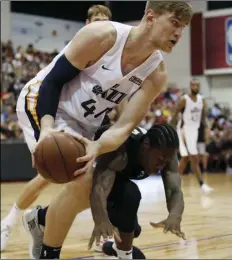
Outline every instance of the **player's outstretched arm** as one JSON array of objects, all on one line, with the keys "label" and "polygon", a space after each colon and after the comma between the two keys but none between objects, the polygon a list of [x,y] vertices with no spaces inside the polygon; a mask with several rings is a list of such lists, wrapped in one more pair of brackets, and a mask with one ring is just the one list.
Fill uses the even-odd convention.
[{"label": "player's outstretched arm", "polygon": [[157,228],[163,228],[165,233],[169,231],[181,238],[185,239],[185,235],[181,230],[180,224],[182,219],[182,215],[184,210],[184,205],[183,194],[181,188],[181,180],[180,176],[178,172],[178,162],[177,155],[175,155],[172,160],[167,166],[167,168],[162,171],[162,178],[163,180],[166,197],[167,206],[169,213],[169,214],[168,218],[158,223],[151,222],[150,224],[154,227]]},{"label": "player's outstretched arm", "polygon": [[99,145],[99,154],[101,154],[115,150],[126,140],[133,130],[140,122],[144,117],[148,111],[149,107],[154,100],[160,93],[164,87],[166,83],[167,79],[167,74],[163,62],[162,62],[158,68],[145,80],[141,89],[136,92],[127,104],[121,114],[118,120],[108,131],[104,132],[100,139],[97,141]]},{"label": "player's outstretched arm", "polygon": [[91,141],[86,138],[82,137],[78,137],[78,140],[84,144],[86,149],[86,155],[82,157],[77,158],[76,163],[87,162],[83,168],[76,171],[74,174],[76,176],[85,172],[92,166],[92,164],[96,157],[102,154],[110,152],[115,150],[123,144],[137,125],[139,124],[146,114],[151,104],[154,100],[160,93],[164,87],[166,83],[167,79],[167,73],[164,66],[162,61],[158,68],[144,81],[143,85],[132,97],[126,106],[116,123],[105,132],[102,135],[97,141]]},{"label": "player's outstretched arm", "polygon": [[99,157],[95,168],[93,174],[93,178],[92,191],[90,196],[90,200],[91,210],[93,218],[95,225],[92,235],[89,242],[89,249],[91,248],[95,238],[97,243],[101,242],[100,241],[100,237],[103,236],[106,240],[108,236],[112,236],[114,234],[120,242],[120,238],[116,230],[112,225],[108,217],[107,208],[107,199],[112,189],[115,180],[116,172],[120,171],[126,167],[127,161],[127,157],[125,153],[120,153],[116,152],[105,154]]},{"label": "player's outstretched arm", "polygon": [[104,27],[98,22],[92,23],[84,27],[79,31],[77,33],[66,50],[64,54],[57,59],[54,65],[44,79],[40,87],[37,108],[40,120],[41,127],[41,131],[48,128],[52,128],[54,125],[54,120],[57,110],[61,91],[65,84],[74,78],[91,62],[95,62],[106,52],[112,47],[116,39],[114,27],[107,21]]},{"label": "player's outstretched arm", "polygon": [[167,166],[167,167],[162,173],[162,177],[166,196],[167,208],[169,212],[169,214],[173,214],[177,215],[181,217],[183,213],[184,209],[184,205],[183,194],[181,188],[181,180],[180,176],[178,172],[178,160],[177,155],[175,155],[172,160]]}]

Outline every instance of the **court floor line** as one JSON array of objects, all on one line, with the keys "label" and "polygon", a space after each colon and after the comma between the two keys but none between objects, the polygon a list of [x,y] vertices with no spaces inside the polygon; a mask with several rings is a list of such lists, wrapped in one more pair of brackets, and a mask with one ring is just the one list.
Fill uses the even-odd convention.
[{"label": "court floor line", "polygon": [[[141,250],[145,250],[157,248],[161,248],[163,247],[177,245],[181,243],[179,242],[173,242],[169,243],[161,244],[157,245],[153,245],[148,247],[140,248]],[[194,240],[194,242],[198,241],[196,242],[202,241],[225,237],[232,236],[232,233],[229,234],[219,235],[207,237]],[[96,255],[91,255],[79,258],[73,258],[73,260],[82,259],[90,259],[94,257],[106,256],[103,254],[98,254]],[[186,242],[193,242],[192,240],[186,240]]]}]

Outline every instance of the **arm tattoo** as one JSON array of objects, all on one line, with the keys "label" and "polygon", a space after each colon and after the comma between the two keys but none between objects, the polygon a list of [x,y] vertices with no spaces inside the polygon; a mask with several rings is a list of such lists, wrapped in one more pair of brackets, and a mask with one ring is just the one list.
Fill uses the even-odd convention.
[{"label": "arm tattoo", "polygon": [[106,169],[105,171],[101,172],[97,172],[97,171],[94,173],[93,184],[92,192],[90,198],[91,209],[94,222],[97,223],[101,223],[102,220],[108,218],[107,207],[107,198],[113,186],[115,178],[115,174],[116,173],[111,170]]},{"label": "arm tattoo", "polygon": [[178,172],[178,162],[177,155],[175,155],[171,161],[167,166],[162,173],[162,178],[163,180],[166,197],[167,208],[169,212],[169,214],[175,214],[181,216],[184,210],[184,205],[183,194],[181,188],[181,180],[180,176]]},{"label": "arm tattoo", "polygon": [[94,170],[93,174],[93,178],[92,191],[90,197],[90,202],[93,219],[95,223],[100,223],[108,219],[107,206],[107,199],[112,189],[115,179],[116,175],[116,171],[121,170],[124,165],[123,165],[125,157],[120,154],[117,154],[117,152],[113,152],[111,153],[105,154],[100,157]]}]

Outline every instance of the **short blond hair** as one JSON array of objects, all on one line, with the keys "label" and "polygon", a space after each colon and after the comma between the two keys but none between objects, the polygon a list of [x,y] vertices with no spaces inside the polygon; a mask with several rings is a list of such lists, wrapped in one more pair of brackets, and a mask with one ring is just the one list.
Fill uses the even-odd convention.
[{"label": "short blond hair", "polygon": [[167,12],[174,13],[177,19],[184,22],[187,26],[191,21],[191,19],[193,15],[193,10],[191,5],[186,1],[147,1],[146,7],[145,10],[151,9],[152,10],[156,13],[163,14]]},{"label": "short blond hair", "polygon": [[112,19],[112,14],[110,10],[107,6],[101,5],[95,5],[91,6],[88,10],[87,15],[87,19],[90,20],[91,20],[93,16],[97,16],[98,14],[102,14],[108,17],[110,21],[111,17]]}]

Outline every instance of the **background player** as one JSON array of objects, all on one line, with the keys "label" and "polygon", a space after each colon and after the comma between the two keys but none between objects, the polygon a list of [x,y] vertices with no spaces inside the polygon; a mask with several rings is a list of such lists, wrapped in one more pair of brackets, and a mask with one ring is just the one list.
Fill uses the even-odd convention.
[{"label": "background player", "polygon": [[183,174],[185,168],[189,160],[190,161],[192,172],[196,174],[197,179],[200,185],[203,192],[211,192],[213,189],[203,182],[202,178],[202,174],[199,165],[199,161],[197,145],[198,135],[198,130],[201,122],[207,128],[206,113],[207,115],[206,106],[206,102],[204,98],[199,94],[200,86],[199,82],[193,79],[190,83],[190,94],[185,94],[181,99],[177,106],[176,111],[173,117],[171,124],[175,125],[177,121],[179,115],[181,114],[181,118],[178,124],[177,128],[180,144],[179,151],[182,158],[181,158],[179,166],[179,173]]},{"label": "background player", "polygon": [[[98,160],[94,172],[93,185],[90,198],[91,202],[91,208],[95,226],[89,245],[90,248],[95,238],[99,242],[101,234],[105,238],[112,235],[115,226],[119,231],[118,241],[120,238],[121,242],[112,247],[112,242],[107,242],[104,247],[107,254],[114,254],[123,259],[141,259],[145,258],[138,248],[134,248],[132,253],[132,244],[135,232],[139,235],[138,230],[140,230],[138,223],[137,214],[141,198],[140,192],[136,184],[131,181],[131,179],[141,180],[162,169],[162,175],[169,214],[167,219],[157,224],[151,222],[152,227],[163,227],[165,232],[169,231],[180,237],[185,238],[181,230],[180,225],[184,208],[183,194],[181,190],[181,184],[180,177],[177,171],[178,167],[177,153],[179,145],[177,132],[170,126],[165,124],[163,125],[154,125],[148,132],[144,129],[137,127],[123,145],[115,151],[101,156]],[[42,247],[40,259],[50,259],[59,258],[59,250],[53,251],[45,245],[40,245],[40,225],[44,226],[47,212],[47,208],[43,209],[34,209],[34,221],[35,225],[31,225],[33,219],[30,218],[27,225],[31,226],[30,231],[34,239],[34,245]],[[96,132],[95,137],[97,140],[109,126],[103,126]],[[84,191],[89,195],[90,189]]]},{"label": "background player", "polygon": [[[19,218],[22,214],[23,210],[27,209],[38,197],[43,190],[47,187],[50,182],[44,179],[39,175],[38,175],[26,185],[23,192],[15,202],[6,218],[1,221],[1,251],[3,251],[6,247],[9,236],[12,229],[17,223]],[[95,21],[104,21],[111,20],[112,14],[108,7],[101,5],[94,5],[88,9],[87,15],[86,24],[89,24]]]},{"label": "background player", "polygon": [[[92,164],[96,156],[115,150],[125,141],[135,127],[145,115],[150,105],[160,93],[166,83],[167,75],[159,50],[170,52],[181,37],[185,26],[189,24],[192,16],[192,8],[185,1],[161,2],[150,1],[147,4],[144,16],[140,24],[134,27],[112,22],[95,22],[81,29],[67,48],[65,54],[61,56],[50,65],[51,70],[39,87],[38,106],[43,111],[38,114],[43,127],[40,132],[40,139],[53,130],[55,106],[52,106],[52,100],[58,105],[58,92],[61,91],[61,101],[59,105],[59,111],[56,115],[56,124],[61,119],[62,124],[59,129],[69,130],[71,125],[75,130],[75,134],[79,133],[91,139],[95,131],[100,125],[107,110],[113,107],[128,96],[133,95],[123,111],[117,122],[95,142],[81,136],[80,140],[85,144],[87,155],[83,158],[77,159],[88,161],[87,166],[77,171],[78,174],[86,171]],[[44,244],[51,249],[62,245],[68,231],[77,213],[83,210],[83,205],[89,202],[89,198],[84,196],[86,190],[91,183],[91,176],[85,174],[76,180],[65,185],[60,193],[54,199],[48,209],[44,239]],[[69,81],[69,84],[65,84],[64,80]],[[30,97],[35,97],[34,91]],[[37,75],[45,76],[42,72]],[[27,93],[28,89],[22,90]],[[70,79],[75,76],[74,80]]]}]

